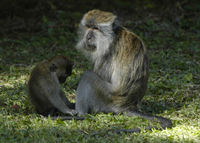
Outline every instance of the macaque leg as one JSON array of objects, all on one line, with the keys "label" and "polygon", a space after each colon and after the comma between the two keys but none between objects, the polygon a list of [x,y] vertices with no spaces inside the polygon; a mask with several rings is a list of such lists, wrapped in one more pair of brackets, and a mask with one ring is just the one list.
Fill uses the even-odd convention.
[{"label": "macaque leg", "polygon": [[101,96],[97,96],[98,92],[98,90],[93,88],[92,84],[90,80],[87,80],[88,77],[83,74],[81,81],[79,83],[77,90],[76,97],[76,101],[75,108],[79,115],[83,115],[89,113],[95,113],[102,112],[106,113],[108,112],[112,112],[112,111],[105,99],[100,97]]}]

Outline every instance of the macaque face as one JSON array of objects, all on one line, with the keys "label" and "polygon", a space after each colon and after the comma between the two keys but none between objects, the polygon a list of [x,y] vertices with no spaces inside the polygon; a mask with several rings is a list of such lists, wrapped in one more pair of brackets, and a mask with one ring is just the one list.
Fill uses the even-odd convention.
[{"label": "macaque face", "polygon": [[52,62],[50,67],[50,71],[55,72],[56,72],[56,75],[60,83],[64,83],[67,77],[71,75],[72,71],[73,63],[69,60],[63,56],[58,56],[54,58],[49,62]]},{"label": "macaque face", "polygon": [[60,69],[57,70],[59,71],[56,71],[58,78],[58,79],[60,83],[64,83],[67,77],[71,75],[72,71],[72,69],[73,65],[69,63],[68,62],[70,61],[66,61],[67,65],[66,63],[65,66],[60,68]]},{"label": "macaque face", "polygon": [[83,16],[83,18],[80,23],[79,26],[78,34],[79,38],[76,48],[84,53],[88,59],[89,59],[93,62],[98,58],[99,58],[102,56],[106,55],[107,52],[109,52],[109,49],[112,43],[114,38],[115,38],[115,34],[113,30],[113,23],[115,22],[116,16],[111,13],[97,10],[93,10]]},{"label": "macaque face", "polygon": [[83,39],[84,46],[83,47],[85,50],[94,51],[97,49],[97,42],[101,34],[99,28],[98,30],[98,25],[96,24],[95,23],[93,20],[91,20],[86,23],[87,24],[82,25],[83,33],[85,33]]}]

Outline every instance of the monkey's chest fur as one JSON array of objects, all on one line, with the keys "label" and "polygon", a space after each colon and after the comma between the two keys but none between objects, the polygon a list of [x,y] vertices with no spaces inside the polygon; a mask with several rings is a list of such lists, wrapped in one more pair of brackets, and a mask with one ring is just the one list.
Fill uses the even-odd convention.
[{"label": "monkey's chest fur", "polygon": [[107,54],[102,57],[94,62],[94,67],[93,71],[103,80],[108,82],[112,84],[113,92],[113,96],[112,97],[113,99],[111,104],[120,110],[120,108],[124,110],[132,108],[132,109],[135,108],[138,103],[143,97],[145,93],[147,87],[148,75],[148,64],[146,54],[144,54],[143,46],[139,44],[141,44],[140,40],[138,46],[137,44],[137,49],[135,49],[134,45],[130,47],[130,45],[125,47],[125,43],[116,43],[114,46],[114,50]]},{"label": "monkey's chest fur", "polygon": [[113,97],[112,95],[112,100],[110,103],[110,105],[118,111],[125,110],[130,108],[134,108],[138,101],[141,96],[141,95],[132,93],[132,89],[134,88],[134,78],[130,75],[132,68],[130,67],[130,63],[122,64],[124,63],[119,62],[119,60],[116,60],[117,56],[110,56],[110,58],[102,58],[102,62],[99,62],[102,64],[96,65],[94,63],[94,71],[101,79],[110,83],[111,83],[114,90]]}]

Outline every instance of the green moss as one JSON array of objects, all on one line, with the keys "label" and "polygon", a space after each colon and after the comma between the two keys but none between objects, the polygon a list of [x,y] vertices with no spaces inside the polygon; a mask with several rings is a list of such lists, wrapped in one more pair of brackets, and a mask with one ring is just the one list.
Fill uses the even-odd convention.
[{"label": "green moss", "polygon": [[[152,3],[148,0],[141,6],[139,2],[133,3],[134,7],[128,2],[119,1],[111,2],[111,6],[98,2],[87,0],[85,5],[81,2],[78,3],[82,6],[79,10],[71,10],[78,5],[74,2],[69,0],[68,5],[57,5],[51,1],[52,12],[50,10],[51,16],[46,13],[41,14],[41,21],[39,21],[39,32],[36,29],[31,32],[27,32],[27,28],[34,29],[38,26],[32,27],[26,27],[21,31],[14,31],[5,33],[1,35],[0,44],[0,142],[101,142],[135,142],[150,142],[154,143],[167,142],[189,142],[200,142],[200,73],[200,50],[199,46],[200,30],[200,20],[198,16],[198,3],[193,10],[193,4],[187,4],[187,6],[181,6],[184,10],[184,16],[176,13],[171,14],[171,11],[179,11],[180,9],[176,7],[166,8],[158,8],[157,3]],[[149,51],[150,63],[150,76],[148,90],[145,97],[140,106],[141,111],[163,116],[172,119],[173,123],[173,128],[164,130],[142,131],[142,133],[126,134],[117,135],[111,131],[118,129],[138,127],[143,128],[148,125],[157,125],[157,124],[135,117],[129,117],[121,115],[104,114],[92,115],[88,115],[85,121],[65,121],[45,119],[34,113],[32,106],[27,97],[27,91],[26,86],[28,78],[32,68],[40,61],[53,56],[60,54],[70,57],[75,64],[72,74],[62,87],[68,97],[74,102],[75,92],[82,73],[87,69],[91,69],[90,63],[79,53],[75,50],[76,38],[77,40],[76,30],[81,17],[86,10],[94,8],[98,8],[113,11],[113,6],[117,9],[116,13],[119,15],[124,25],[132,31],[141,36],[145,43]],[[125,10],[130,10],[129,15]]]}]

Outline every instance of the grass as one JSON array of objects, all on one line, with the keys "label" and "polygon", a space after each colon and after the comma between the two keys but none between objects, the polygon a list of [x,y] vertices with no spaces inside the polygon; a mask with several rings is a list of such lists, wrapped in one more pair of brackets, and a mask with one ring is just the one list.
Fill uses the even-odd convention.
[{"label": "grass", "polygon": [[[155,124],[137,117],[129,117],[121,115],[104,114],[88,115],[84,121],[66,121],[45,119],[34,112],[33,108],[28,99],[26,86],[29,75],[33,67],[42,60],[60,54],[70,57],[74,61],[75,65],[73,72],[62,87],[68,97],[74,102],[75,92],[82,73],[87,69],[92,68],[89,62],[79,53],[75,50],[76,38],[77,38],[76,31],[79,22],[83,14],[86,10],[96,8],[94,1],[92,5],[84,6],[85,10],[74,11],[58,10],[54,11],[54,16],[45,15],[41,16],[39,23],[39,30],[30,31],[26,26],[21,30],[12,30],[12,32],[6,32],[1,34],[0,45],[0,142],[100,142],[178,142],[193,142],[197,143],[200,142],[200,62],[200,16],[200,7],[196,4],[188,4],[182,6],[183,12],[177,7],[170,9],[157,9],[156,5],[147,1],[143,6],[137,5],[132,8],[128,2],[124,3],[118,0],[111,6],[104,9],[114,12],[113,8],[118,7],[116,12],[122,22],[122,24],[137,34],[143,39],[149,51],[150,63],[150,76],[148,89],[145,97],[140,106],[140,110],[147,113],[151,113],[172,119],[174,128],[165,130],[142,131],[142,133],[126,134],[119,135],[107,130],[112,130],[124,128],[140,127],[142,128],[148,125]],[[77,5],[71,1],[68,5],[72,8]],[[127,9],[132,12],[127,15]],[[97,136],[91,136],[96,132]]]}]

